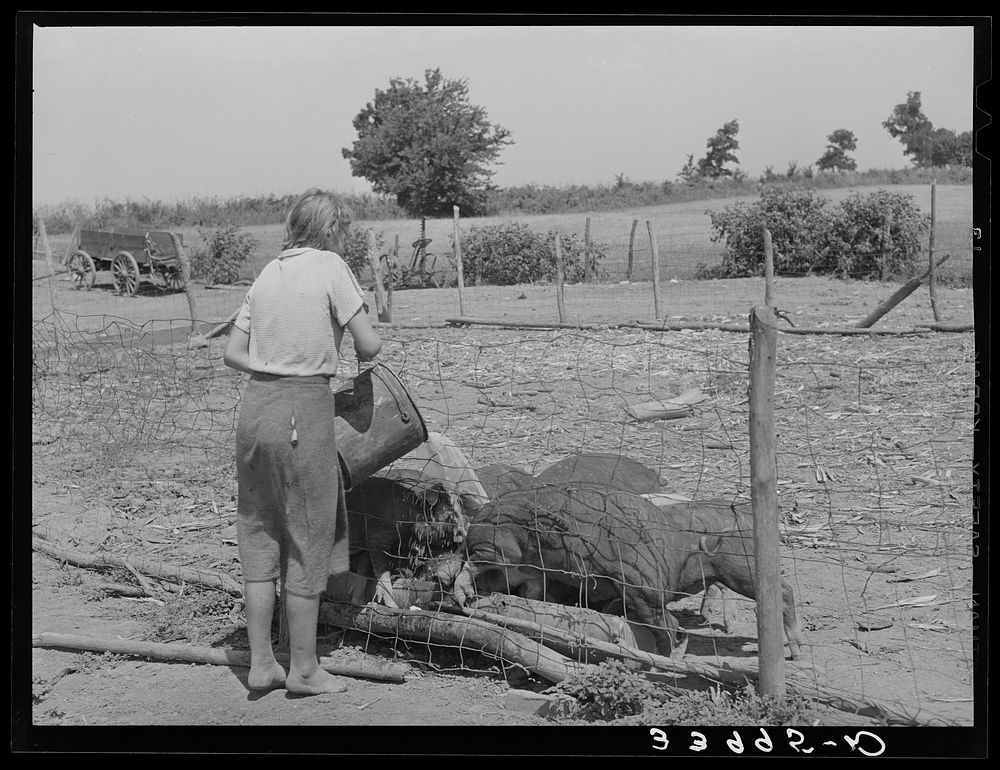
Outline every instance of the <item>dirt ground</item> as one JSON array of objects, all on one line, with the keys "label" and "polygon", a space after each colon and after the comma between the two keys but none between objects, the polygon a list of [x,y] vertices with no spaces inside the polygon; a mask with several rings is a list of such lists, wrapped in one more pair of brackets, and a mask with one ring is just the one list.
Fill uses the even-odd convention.
[{"label": "dirt ground", "polygon": [[[973,335],[940,333],[880,338],[780,335],[776,397],[780,504],[784,519],[782,568],[795,593],[808,652],[788,670],[925,725],[974,725],[972,490]],[[221,364],[222,341],[188,352],[183,295],[116,297],[106,290],[78,291],[64,281],[33,283],[33,346],[49,368],[32,386],[31,532],[62,548],[94,553],[101,550],[230,572],[237,580],[232,459],[225,456],[242,381]],[[532,471],[575,450],[619,451],[657,468],[670,479],[670,491],[692,496],[749,494],[746,419],[747,335],[715,330],[662,333],[626,330],[509,330],[486,326],[446,327],[434,324],[451,290],[398,292],[396,301],[427,326],[382,327],[385,363],[403,376],[430,429],[446,433],[476,465],[505,461]],[[241,607],[221,600],[208,615],[165,618],[163,606],[134,598],[103,595],[99,583],[130,581],[130,576],[70,567],[36,550],[22,555],[30,574],[30,604],[16,601],[15,630],[31,663],[22,715],[50,741],[95,740],[43,728],[149,726],[275,727],[574,726],[509,706],[509,689],[543,690],[551,683],[507,671],[491,658],[320,626],[320,651],[334,661],[373,658],[405,664],[405,683],[352,678],[345,694],[298,699],[280,690],[257,696],[247,690],[244,669],[27,645],[27,631],[246,648]],[[896,287],[815,279],[782,280],[779,301],[799,326],[841,326],[862,316]],[[687,658],[719,664],[757,661],[753,603],[741,601],[729,628],[692,638]],[[705,314],[695,292],[672,294],[672,313],[681,318],[745,322],[749,305],[760,301],[760,282],[710,282],[719,307]],[[536,321],[527,305],[552,318],[547,287],[474,289],[466,316]],[[639,422],[622,419],[625,405],[699,386],[711,401],[690,420]],[[598,322],[633,321],[638,313],[630,292],[649,293],[649,285],[580,287],[579,306]],[[912,296],[882,321],[885,328],[908,329],[934,321],[924,294]],[[946,288],[939,292],[950,323],[972,323],[973,290]],[[117,392],[115,367],[82,365],[107,355],[128,367],[148,404]],[[185,387],[197,413],[165,419],[153,403],[172,398],[173,386]],[[199,289],[213,321],[224,318],[242,294]],[[52,329],[78,342],[99,333],[100,349],[51,355]],[[91,386],[105,401],[82,411],[74,399]],[[697,627],[696,601],[676,608],[682,626]],[[389,735],[364,732],[366,747],[377,752]],[[143,336],[164,319],[174,319],[166,336]],[[150,444],[146,438],[172,430],[170,442]],[[203,612],[210,598],[196,592],[194,605]],[[830,724],[842,723],[844,711],[829,709]]]}]

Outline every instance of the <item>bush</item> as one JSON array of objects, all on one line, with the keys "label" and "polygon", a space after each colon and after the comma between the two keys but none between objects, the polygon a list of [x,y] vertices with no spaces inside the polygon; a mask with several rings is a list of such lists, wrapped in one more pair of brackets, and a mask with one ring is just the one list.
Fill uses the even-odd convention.
[{"label": "bush", "polygon": [[772,185],[761,187],[761,199],[753,204],[738,202],[716,212],[707,212],[712,220],[712,241],[724,241],[725,249],[722,264],[714,268],[700,266],[699,277],[744,277],[763,274],[763,228],[771,231],[775,273],[792,275],[829,274],[853,278],[902,277],[912,273],[928,223],[909,195],[878,189],[866,194],[854,193],[837,206],[811,189]]},{"label": "bush", "polygon": [[192,277],[216,284],[230,284],[238,280],[240,270],[249,258],[257,244],[254,236],[244,232],[236,225],[226,225],[215,230],[205,231],[199,227],[198,231],[205,245],[205,250],[197,250],[192,253],[191,262]]},{"label": "bush", "polygon": [[763,228],[770,229],[774,253],[774,268],[776,273],[795,274],[806,274],[825,262],[831,219],[828,200],[812,190],[781,186],[762,186],[760,200],[751,204],[738,202],[718,211],[709,211],[713,230],[712,241],[724,241],[726,247],[721,270],[726,277],[744,277],[763,274]]},{"label": "bush", "polygon": [[[464,275],[479,284],[508,285],[555,279],[555,231],[543,236],[523,224],[512,222],[493,226],[475,227],[461,240]],[[580,282],[585,278],[588,259],[593,277],[601,278],[600,263],[606,256],[606,247],[602,244],[591,241],[589,250],[578,235],[571,233],[561,233],[560,240],[564,279],[568,283]]]},{"label": "bush", "polygon": [[929,215],[922,214],[910,195],[884,190],[876,190],[865,194],[855,192],[842,202],[833,223],[832,249],[837,255],[836,271],[842,278],[882,277],[884,254],[886,277],[911,277],[922,249],[923,238],[929,228]]},{"label": "bush", "polygon": [[654,689],[652,698],[648,699],[641,715],[625,717],[616,721],[616,725],[639,724],[725,726],[782,726],[813,725],[822,722],[824,712],[818,704],[799,694],[791,694],[782,699],[760,696],[750,684],[743,689],[734,691],[715,687],[706,691],[659,687]]},{"label": "bush", "polygon": [[[568,283],[581,283],[586,277],[586,260],[590,260],[591,274],[596,281],[606,277],[606,270],[601,270],[601,263],[606,256],[606,246],[591,240],[588,252],[585,244],[577,234],[571,233],[560,233],[560,243],[564,280]],[[546,277],[551,280],[555,280],[555,232],[549,232],[546,238],[546,247],[552,265]]]},{"label": "bush", "polygon": [[[368,248],[367,231],[359,228],[352,228],[349,233],[342,257],[360,282],[365,277],[372,276],[367,254]],[[384,238],[381,232],[375,232],[376,257],[383,253]]]},{"label": "bush", "polygon": [[538,281],[550,277],[552,266],[552,253],[545,240],[526,225],[515,223],[505,223],[500,225],[481,227],[472,227],[470,233],[462,238],[461,244],[464,275],[478,284],[509,285]]}]

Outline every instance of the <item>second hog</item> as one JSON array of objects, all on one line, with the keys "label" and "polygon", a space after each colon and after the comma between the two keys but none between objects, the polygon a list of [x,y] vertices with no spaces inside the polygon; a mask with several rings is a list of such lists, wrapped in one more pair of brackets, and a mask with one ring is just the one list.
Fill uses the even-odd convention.
[{"label": "second hog", "polygon": [[[677,644],[679,627],[666,605],[701,590],[714,581],[754,599],[752,521],[747,510],[722,502],[681,503],[659,508],[643,498],[629,493],[604,491],[590,486],[571,488],[552,485],[510,494],[483,507],[470,523],[466,539],[467,559],[454,582],[453,595],[460,605],[476,594],[494,592],[519,593],[527,598],[544,598],[549,584],[556,589],[552,594],[579,597],[580,605],[601,606],[620,600],[630,620],[650,626],[659,654],[669,655]],[[792,659],[799,657],[801,643],[791,589],[783,583],[784,625]]]}]

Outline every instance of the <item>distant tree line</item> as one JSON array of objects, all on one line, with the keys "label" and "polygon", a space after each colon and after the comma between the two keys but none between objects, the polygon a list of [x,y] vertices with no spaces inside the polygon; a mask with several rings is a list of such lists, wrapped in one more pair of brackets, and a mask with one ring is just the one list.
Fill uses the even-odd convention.
[{"label": "distant tree line", "polygon": [[[613,183],[589,186],[523,185],[488,190],[482,206],[480,216],[504,216],[594,212],[743,195],[757,194],[760,185],[787,185],[818,189],[851,186],[911,184],[971,184],[971,168],[954,166],[942,168],[876,169],[835,174],[815,174],[811,167],[799,167],[793,161],[785,172],[775,172],[770,166],[756,179],[733,179],[701,180],[690,185],[671,182],[634,182],[619,174]],[[295,195],[230,198],[194,198],[178,202],[100,200],[92,204],[73,201],[37,206],[34,213],[42,217],[50,234],[69,234],[77,224],[94,229],[140,229],[213,228],[229,225],[248,226],[281,224]],[[413,218],[389,197],[344,194],[358,222]]]},{"label": "distant tree line", "polygon": [[[916,168],[943,168],[953,166],[971,168],[973,157],[973,133],[969,131],[960,134],[948,129],[936,128],[922,111],[920,92],[909,92],[906,102],[896,105],[891,115],[882,124],[893,138],[899,139],[904,147],[904,155],[909,156]],[[739,122],[735,119],[724,124],[706,143],[707,153],[695,163],[693,153],[688,155],[685,164],[678,173],[678,177],[683,183],[692,184],[708,179],[731,178],[739,182],[745,177],[738,168],[729,168],[727,164],[739,165],[737,157]],[[839,127],[827,136],[827,145],[823,154],[815,163],[820,172],[841,172],[856,171],[857,165],[850,153],[857,149],[857,138],[851,130]],[[786,176],[795,177],[798,172],[807,178],[812,176],[811,166],[799,168],[797,162],[791,161]],[[766,181],[773,181],[773,169],[769,166],[765,173]]]}]

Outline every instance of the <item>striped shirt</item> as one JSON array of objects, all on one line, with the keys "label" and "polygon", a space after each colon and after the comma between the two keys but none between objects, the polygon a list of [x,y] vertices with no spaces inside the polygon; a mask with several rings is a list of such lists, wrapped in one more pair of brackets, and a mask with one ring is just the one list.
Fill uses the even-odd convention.
[{"label": "striped shirt", "polygon": [[248,291],[234,325],[249,335],[249,367],[253,371],[282,376],[336,375],[339,351],[345,325],[364,306],[363,292],[353,273],[341,257],[333,252],[309,248],[292,248],[284,251],[265,266]]}]

